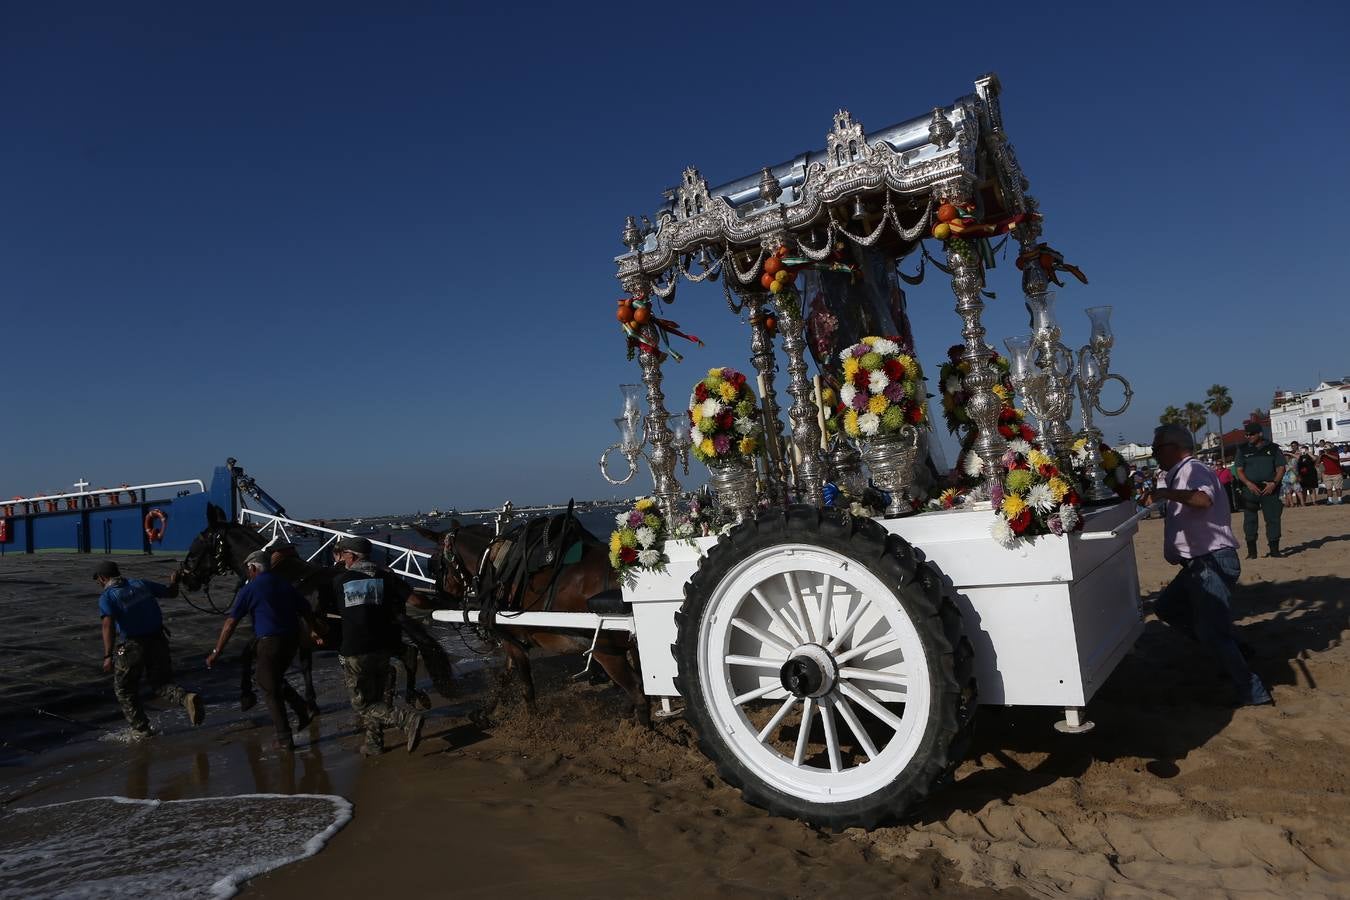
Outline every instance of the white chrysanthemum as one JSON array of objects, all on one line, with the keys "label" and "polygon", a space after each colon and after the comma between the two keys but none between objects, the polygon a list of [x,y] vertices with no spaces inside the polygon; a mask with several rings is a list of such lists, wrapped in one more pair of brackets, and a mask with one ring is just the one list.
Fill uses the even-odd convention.
[{"label": "white chrysanthemum", "polygon": [[656,533],[652,528],[644,526],[637,529],[636,534],[637,541],[640,547],[644,548],[648,548],[652,546],[656,539]]},{"label": "white chrysanthemum", "polygon": [[619,513],[615,517],[615,522],[617,527],[622,528],[627,527],[629,515],[627,511]]},{"label": "white chrysanthemum", "polygon": [[1011,548],[1015,545],[1016,537],[1007,521],[1000,515],[996,514],[990,527],[990,534],[997,543],[1006,548]]},{"label": "white chrysanthemum", "polygon": [[841,363],[846,361],[853,356],[851,347],[850,347],[840,351],[839,356]]},{"label": "white chrysanthemum", "polygon": [[983,461],[979,455],[973,452],[969,452],[965,455],[963,469],[965,474],[969,477],[976,478],[980,477],[983,471],[984,465]]},{"label": "white chrysanthemum", "polygon": [[1059,515],[1065,531],[1068,532],[1073,530],[1077,526],[1079,519],[1077,508],[1069,504],[1065,504],[1060,507]]},{"label": "white chrysanthemum", "polygon": [[869,412],[858,417],[858,426],[861,433],[866,436],[872,436],[877,433],[880,425],[880,417],[873,413]]},{"label": "white chrysanthemum", "polygon": [[653,549],[647,549],[639,552],[638,557],[638,562],[645,567],[656,567],[662,560],[662,555],[660,551]]},{"label": "white chrysanthemum", "polygon": [[889,378],[883,370],[874,370],[869,375],[869,388],[873,394],[878,394],[882,393],[891,380]]},{"label": "white chrysanthemum", "polygon": [[710,398],[702,402],[701,413],[703,418],[714,418],[719,412],[722,406],[717,399]]},{"label": "white chrysanthemum", "polygon": [[947,393],[955,393],[961,389],[962,381],[957,375],[949,375],[943,383],[943,390]]},{"label": "white chrysanthemum", "polygon": [[694,536],[696,532],[695,526],[692,522],[685,520],[675,527],[674,533],[676,537],[686,539]]},{"label": "white chrysanthemum", "polygon": [[1036,483],[1029,489],[1026,499],[1027,503],[1043,513],[1051,510],[1056,504],[1048,485],[1044,483]]},{"label": "white chrysanthemum", "polygon": [[735,428],[736,432],[742,435],[748,435],[755,431],[756,424],[751,418],[742,417],[735,420]]},{"label": "white chrysanthemum", "polygon": [[885,338],[879,338],[872,344],[872,350],[883,355],[892,354],[897,354],[900,348],[895,342]]},{"label": "white chrysanthemum", "polygon": [[1016,453],[1024,456],[1029,453],[1032,448],[1030,443],[1020,438],[1016,438],[1008,442],[1008,447]]},{"label": "white chrysanthemum", "polygon": [[857,393],[855,385],[851,381],[844,384],[840,391],[840,401],[847,407],[851,407],[853,401]]}]

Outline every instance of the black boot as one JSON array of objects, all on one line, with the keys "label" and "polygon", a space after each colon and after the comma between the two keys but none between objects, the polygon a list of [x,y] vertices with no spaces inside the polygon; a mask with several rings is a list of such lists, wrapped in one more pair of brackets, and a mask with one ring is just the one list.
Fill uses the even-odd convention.
[{"label": "black boot", "polygon": [[1247,541],[1247,553],[1246,558],[1249,559],[1257,559],[1257,546],[1255,541]]},{"label": "black boot", "polygon": [[1269,542],[1269,551],[1267,556],[1277,558],[1281,556],[1281,553],[1278,541]]}]

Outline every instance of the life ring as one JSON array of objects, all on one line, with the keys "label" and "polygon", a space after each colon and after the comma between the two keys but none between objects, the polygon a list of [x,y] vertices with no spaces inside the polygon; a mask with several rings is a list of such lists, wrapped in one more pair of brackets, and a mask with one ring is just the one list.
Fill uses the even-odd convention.
[{"label": "life ring", "polygon": [[158,542],[162,540],[167,520],[166,514],[160,508],[153,508],[146,515],[144,521],[144,528],[148,539],[152,542]]}]

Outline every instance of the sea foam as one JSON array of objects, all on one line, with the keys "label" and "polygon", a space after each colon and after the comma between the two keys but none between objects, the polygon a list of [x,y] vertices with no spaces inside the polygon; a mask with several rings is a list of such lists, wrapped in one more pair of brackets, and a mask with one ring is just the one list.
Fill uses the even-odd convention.
[{"label": "sea foam", "polygon": [[0,898],[96,898],[135,895],[159,897],[232,897],[242,882],[270,870],[313,855],[351,818],[351,804],[339,796],[306,794],[247,794],[235,796],[161,801],[106,796],[8,811],[0,819]]}]

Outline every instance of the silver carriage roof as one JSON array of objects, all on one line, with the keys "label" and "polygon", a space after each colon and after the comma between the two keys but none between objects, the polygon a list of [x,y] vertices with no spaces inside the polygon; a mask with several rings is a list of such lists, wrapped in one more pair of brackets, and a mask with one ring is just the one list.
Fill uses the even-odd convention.
[{"label": "silver carriage roof", "polygon": [[704,250],[720,255],[735,250],[755,250],[792,232],[803,236],[832,217],[831,208],[856,199],[896,205],[895,224],[905,239],[915,238],[899,220],[899,209],[924,210],[934,194],[978,200],[986,217],[1035,211],[1035,203],[1002,128],[998,77],[991,73],[975,81],[975,93],[907,121],[867,134],[845,109],[836,113],[825,147],[712,188],[694,166],[686,169],[679,185],[666,191],[666,203],[655,213],[655,224],[629,216],[622,237],[630,251],[616,258],[619,280],[632,288],[677,266],[685,276],[690,274],[680,257]]}]

